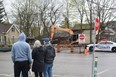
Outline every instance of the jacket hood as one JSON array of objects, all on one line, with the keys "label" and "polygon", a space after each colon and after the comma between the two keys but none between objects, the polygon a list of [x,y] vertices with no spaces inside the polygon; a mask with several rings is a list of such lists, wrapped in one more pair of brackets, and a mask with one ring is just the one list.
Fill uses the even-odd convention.
[{"label": "jacket hood", "polygon": [[26,35],[22,32],[19,36],[18,40],[21,41],[26,41]]}]

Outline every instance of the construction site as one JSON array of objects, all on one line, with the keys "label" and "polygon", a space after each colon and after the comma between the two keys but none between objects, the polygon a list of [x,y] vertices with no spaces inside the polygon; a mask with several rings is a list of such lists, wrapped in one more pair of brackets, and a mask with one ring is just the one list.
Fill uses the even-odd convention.
[{"label": "construction site", "polygon": [[[51,31],[50,38],[47,39],[51,39],[50,40],[53,46],[54,45],[56,49],[56,50],[58,53],[66,49],[69,49],[70,51],[70,53],[74,53],[75,52],[80,53],[84,53],[87,43],[88,44],[86,39],[86,35],[82,33],[81,34],[77,33],[79,32],[75,30],[74,32],[72,29],[66,28],[57,27],[53,25],[51,27]],[[54,32],[59,31],[61,32],[59,34],[58,32],[56,33]]]}]

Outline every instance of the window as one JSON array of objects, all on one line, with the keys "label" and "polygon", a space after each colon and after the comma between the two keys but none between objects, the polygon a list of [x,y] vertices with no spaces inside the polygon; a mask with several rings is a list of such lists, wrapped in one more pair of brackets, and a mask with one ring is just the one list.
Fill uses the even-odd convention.
[{"label": "window", "polygon": [[0,43],[2,40],[2,36],[0,36]]},{"label": "window", "polygon": [[106,43],[108,44],[112,44],[114,43],[108,42]]},{"label": "window", "polygon": [[13,26],[11,29],[12,32],[15,32],[15,28]]},{"label": "window", "polygon": [[101,42],[98,44],[106,44],[106,42]]},{"label": "window", "polygon": [[12,43],[16,42],[15,41],[15,36],[12,36]]}]

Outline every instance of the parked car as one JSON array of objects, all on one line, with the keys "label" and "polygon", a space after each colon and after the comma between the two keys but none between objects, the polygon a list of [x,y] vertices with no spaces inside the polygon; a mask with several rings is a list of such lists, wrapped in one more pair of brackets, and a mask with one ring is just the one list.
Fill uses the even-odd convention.
[{"label": "parked car", "polygon": [[[116,52],[116,43],[111,41],[102,41],[96,44],[95,45],[95,51],[107,51]],[[89,44],[88,43],[87,48],[91,53],[93,50],[93,48],[94,44]]]}]

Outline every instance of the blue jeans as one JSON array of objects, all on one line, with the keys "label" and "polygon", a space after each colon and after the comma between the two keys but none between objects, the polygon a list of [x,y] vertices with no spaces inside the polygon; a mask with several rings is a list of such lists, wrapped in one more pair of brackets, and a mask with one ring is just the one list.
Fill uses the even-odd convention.
[{"label": "blue jeans", "polygon": [[53,64],[46,64],[45,62],[44,73],[44,77],[52,77],[52,70]]}]

